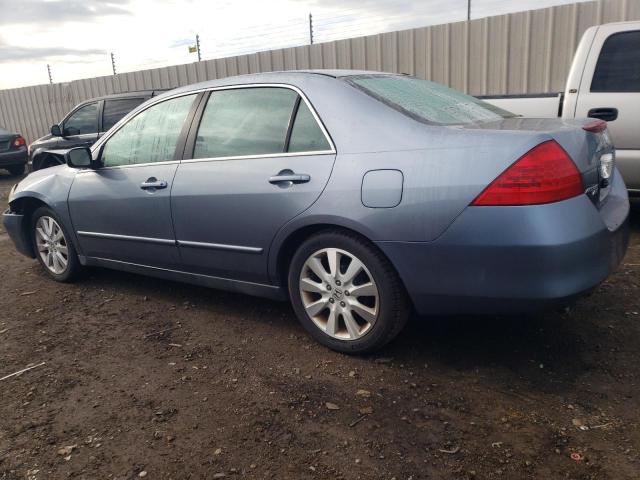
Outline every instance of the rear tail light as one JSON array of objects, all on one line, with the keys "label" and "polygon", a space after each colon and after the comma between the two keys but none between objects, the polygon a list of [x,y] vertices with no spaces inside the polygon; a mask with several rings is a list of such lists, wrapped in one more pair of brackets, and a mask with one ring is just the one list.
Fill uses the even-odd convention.
[{"label": "rear tail light", "polygon": [[503,206],[544,204],[563,200],[582,194],[583,188],[580,173],[572,160],[562,147],[556,142],[552,140],[540,144],[525,154],[493,181],[471,204],[475,206]]},{"label": "rear tail light", "polygon": [[25,140],[22,136],[19,136],[13,140],[13,144],[12,142],[13,147],[18,148],[26,145],[26,141]]}]

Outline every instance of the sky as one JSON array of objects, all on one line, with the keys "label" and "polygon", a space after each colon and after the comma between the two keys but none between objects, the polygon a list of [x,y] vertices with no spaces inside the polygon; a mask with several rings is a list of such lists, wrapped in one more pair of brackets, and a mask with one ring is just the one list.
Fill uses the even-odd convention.
[{"label": "sky", "polygon": [[[48,83],[47,63],[55,83],[112,74],[111,52],[115,56],[116,71],[120,73],[197,61],[197,54],[189,52],[189,46],[194,45],[196,33],[200,36],[202,59],[218,58],[309,43],[309,13],[313,15],[314,43],[422,26],[466,20],[468,0],[98,0],[0,0],[0,89]],[[471,0],[471,19],[568,3],[575,0]]]}]

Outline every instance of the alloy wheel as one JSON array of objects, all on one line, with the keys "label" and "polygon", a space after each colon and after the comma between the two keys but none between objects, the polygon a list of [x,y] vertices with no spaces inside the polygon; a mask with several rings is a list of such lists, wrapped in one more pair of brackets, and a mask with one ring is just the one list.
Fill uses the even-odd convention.
[{"label": "alloy wheel", "polygon": [[45,267],[54,274],[59,275],[65,272],[69,262],[67,242],[62,229],[56,220],[49,216],[42,216],[36,221],[35,236],[38,253]]},{"label": "alloy wheel", "polygon": [[341,340],[356,340],[368,333],[376,322],[380,311],[378,287],[372,275],[363,262],[347,251],[335,248],[326,248],[314,252],[304,263],[300,274],[299,289],[305,311],[314,324],[331,337]]}]

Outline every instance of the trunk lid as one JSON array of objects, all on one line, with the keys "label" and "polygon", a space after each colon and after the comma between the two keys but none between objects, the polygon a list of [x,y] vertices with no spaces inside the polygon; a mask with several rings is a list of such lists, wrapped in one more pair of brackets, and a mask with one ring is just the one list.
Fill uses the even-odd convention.
[{"label": "trunk lid", "polygon": [[539,134],[546,134],[555,141],[566,151],[573,161],[581,174],[585,193],[598,207],[603,203],[609,192],[610,178],[606,178],[605,164],[615,157],[615,150],[606,126],[600,131],[588,131],[584,128],[593,125],[594,119],[563,119],[529,118],[515,117],[494,121],[462,125],[458,128],[474,130],[509,131],[528,132]]}]

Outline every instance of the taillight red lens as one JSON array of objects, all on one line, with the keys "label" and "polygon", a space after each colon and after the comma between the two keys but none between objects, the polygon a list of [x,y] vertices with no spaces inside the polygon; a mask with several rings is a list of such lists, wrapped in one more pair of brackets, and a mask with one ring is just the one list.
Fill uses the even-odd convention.
[{"label": "taillight red lens", "polygon": [[18,136],[13,142],[13,146],[16,147],[25,146],[26,144],[26,142],[24,138],[20,136]]},{"label": "taillight red lens", "polygon": [[581,176],[576,166],[564,149],[556,142],[552,140],[538,145],[524,155],[499,176],[471,203],[476,206],[521,205],[530,205],[550,203],[570,198],[581,194],[583,190]]}]

